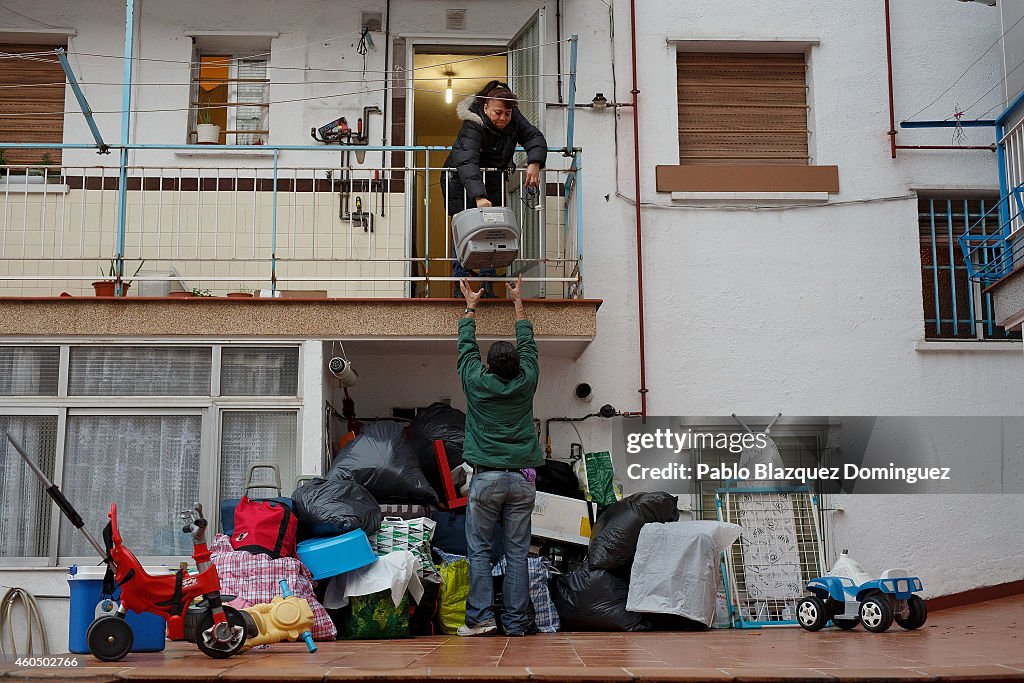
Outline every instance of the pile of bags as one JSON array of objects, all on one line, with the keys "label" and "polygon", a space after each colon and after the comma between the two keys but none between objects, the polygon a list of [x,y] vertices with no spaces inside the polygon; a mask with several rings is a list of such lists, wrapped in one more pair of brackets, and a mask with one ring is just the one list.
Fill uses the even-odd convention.
[{"label": "pile of bags", "polygon": [[596,631],[693,630],[707,628],[713,621],[716,602],[720,554],[740,536],[739,525],[709,521],[679,522],[678,498],[663,492],[635,494],[612,505],[597,520],[594,526],[586,562],[571,573],[556,580],[554,600],[565,630]]},{"label": "pile of bags", "polygon": [[636,631],[649,630],[650,626],[642,614],[627,612],[628,581],[640,533],[645,524],[660,522],[675,522],[679,519],[678,498],[665,493],[638,493],[617,502],[599,516],[593,528],[586,562],[571,573],[557,580],[554,600],[564,629],[582,631]]}]

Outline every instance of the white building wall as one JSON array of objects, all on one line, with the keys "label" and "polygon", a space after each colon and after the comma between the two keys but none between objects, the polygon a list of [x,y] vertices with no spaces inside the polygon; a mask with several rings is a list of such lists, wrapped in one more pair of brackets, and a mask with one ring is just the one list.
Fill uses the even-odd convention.
[{"label": "white building wall", "polygon": [[[980,351],[980,344],[962,343],[954,350],[924,350],[915,189],[997,189],[994,154],[977,151],[901,152],[897,160],[889,158],[884,19],[880,9],[840,1],[786,6],[746,1],[731,3],[637,3],[648,403],[650,415],[764,414],[809,415],[1024,415],[1024,400],[1008,386],[1021,352]],[[673,203],[668,195],[655,193],[654,166],[678,163],[673,39],[801,40],[817,41],[809,55],[813,162],[839,165],[840,191],[826,206],[762,208]],[[576,144],[584,149],[585,295],[601,299],[597,338],[577,361],[545,356],[537,417],[584,414],[607,402],[626,412],[640,408],[632,157],[632,109],[619,110],[617,147],[612,112],[579,111],[576,117]],[[835,548],[850,547],[864,565],[882,570],[896,560],[923,575],[928,596],[1021,579],[1024,550],[1018,522],[1024,495],[847,497],[832,518]],[[326,3],[248,3],[243,14],[223,4],[188,3],[143,5],[140,47],[147,57],[188,60],[187,30],[275,31],[273,65],[362,67],[350,45],[306,46],[355,29],[359,10]],[[915,114],[954,81],[1001,32],[998,11],[975,3],[910,0],[893,4],[893,50],[897,121]],[[393,406],[423,404],[447,395],[462,406],[452,355],[400,356],[384,352],[357,360],[362,382],[353,393],[360,415],[385,414]],[[608,8],[604,3],[564,2],[564,33],[580,34],[579,99],[586,102],[599,90],[618,102],[629,100],[629,3],[614,0],[614,41],[610,40]],[[309,127],[380,101],[376,92],[345,102],[343,110],[326,98],[331,87],[307,85],[302,96],[324,97],[317,102],[277,104],[271,109],[271,143],[306,144]],[[54,2],[46,14],[78,29],[72,50],[110,54],[121,51],[121,8]],[[981,97],[977,113],[998,104],[1000,90],[982,94],[1003,77],[1002,55],[996,49],[983,57],[950,92],[915,118],[941,119]],[[482,1],[467,3],[468,33],[509,35],[531,14],[535,6]],[[393,33],[443,33],[445,2],[393,2]],[[185,112],[138,115],[134,141],[182,142]],[[121,62],[81,56],[72,60],[83,80],[119,82]],[[140,64],[138,81],[188,82],[183,65]],[[138,106],[149,109],[188,98],[181,85],[139,91]],[[579,426],[588,450],[615,450],[608,423],[590,421]],[[96,111],[119,108],[120,88],[112,85],[86,90]],[[900,144],[947,144],[950,130],[900,131]],[[585,408],[568,398],[576,381],[591,382],[598,397]],[[552,428],[555,454],[564,456],[576,433],[563,424]],[[220,164],[224,159],[167,155],[146,163]],[[67,116],[66,140],[89,140],[81,116]],[[97,115],[108,139],[117,139],[117,115]],[[67,163],[111,163],[88,152],[67,153]],[[10,6],[31,16],[51,5],[10,0]],[[989,130],[968,129],[968,144],[988,144]],[[383,45],[367,56],[367,69],[383,69]],[[564,114],[553,110],[547,119],[552,132]],[[30,25],[14,16],[0,15],[12,27]],[[611,58],[618,86],[612,90]]]}]

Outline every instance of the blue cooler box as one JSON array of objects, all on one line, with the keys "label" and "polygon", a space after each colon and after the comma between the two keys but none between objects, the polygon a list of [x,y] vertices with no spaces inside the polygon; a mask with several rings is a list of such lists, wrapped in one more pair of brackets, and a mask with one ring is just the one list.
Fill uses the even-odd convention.
[{"label": "blue cooler box", "polygon": [[315,581],[340,574],[371,564],[377,560],[377,556],[371,548],[365,532],[361,529],[353,531],[339,536],[309,539],[297,545],[296,556],[310,571]]},{"label": "blue cooler box", "polygon": [[[70,590],[69,639],[69,652],[80,654],[90,654],[86,637],[88,628],[96,616],[96,608],[102,597],[102,584],[106,566],[92,567],[78,567],[74,565],[69,569],[68,581]],[[156,652],[165,650],[166,634],[166,622],[163,617],[149,613],[138,614],[129,610],[126,615],[126,621],[132,628],[134,640],[130,652]],[[120,588],[114,594],[115,601],[119,596]],[[156,573],[156,568],[150,573]]]}]

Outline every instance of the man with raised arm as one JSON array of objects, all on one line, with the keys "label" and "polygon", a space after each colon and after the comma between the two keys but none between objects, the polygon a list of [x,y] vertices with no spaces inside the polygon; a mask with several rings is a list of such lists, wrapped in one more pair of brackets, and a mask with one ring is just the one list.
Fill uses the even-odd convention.
[{"label": "man with raised arm", "polygon": [[505,611],[501,618],[506,635],[521,636],[534,631],[528,615],[529,588],[528,553],[531,536],[531,520],[536,492],[536,467],[543,465],[543,456],[534,426],[533,401],[539,378],[538,353],[531,322],[527,318],[521,296],[522,276],[507,289],[516,311],[516,346],[506,341],[495,342],[489,349],[486,365],[482,362],[476,338],[476,310],[482,291],[474,291],[466,278],[459,283],[466,302],[465,316],[459,322],[458,356],[457,367],[467,401],[464,459],[475,468],[469,489],[466,528],[470,567],[470,584],[465,623],[458,631],[459,636],[487,635],[498,630],[494,615],[490,553],[496,525],[500,522],[503,530],[506,565],[503,591]]}]

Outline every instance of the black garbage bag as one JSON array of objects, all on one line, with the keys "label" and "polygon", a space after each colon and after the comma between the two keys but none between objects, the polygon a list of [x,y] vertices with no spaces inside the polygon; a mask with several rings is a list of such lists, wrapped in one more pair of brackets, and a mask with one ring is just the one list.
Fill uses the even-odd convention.
[{"label": "black garbage bag", "polygon": [[293,492],[294,511],[299,523],[299,536],[303,538],[344,534],[362,528],[369,536],[379,531],[383,517],[378,502],[367,489],[352,479],[336,476],[329,479],[317,478],[306,482]]},{"label": "black garbage bag", "polygon": [[443,441],[448,463],[448,469],[451,470],[463,463],[463,452],[465,433],[465,413],[442,402],[436,402],[419,411],[409,427],[409,440],[416,453],[419,464],[431,486],[440,494],[443,490],[435,456],[434,441],[439,440]]},{"label": "black garbage bag", "polygon": [[435,490],[426,479],[411,445],[405,437],[403,425],[393,421],[380,421],[365,426],[354,440],[345,445],[337,456],[328,473],[328,478],[352,478],[367,488],[380,501],[416,502],[437,505],[438,497]]},{"label": "black garbage bag", "polygon": [[640,631],[649,630],[643,614],[626,611],[628,585],[626,581],[602,569],[591,569],[585,566],[581,566],[570,574],[557,578],[553,598],[564,631]]},{"label": "black garbage bag", "polygon": [[631,495],[608,508],[599,516],[593,528],[588,553],[588,566],[594,569],[605,569],[628,578],[642,526],[647,523],[661,523],[678,521],[677,497],[664,492],[645,492]]},{"label": "black garbage bag", "polygon": [[536,468],[537,473],[536,484],[537,491],[578,499],[586,499],[580,488],[578,479],[570,463],[548,459],[543,466]]}]

